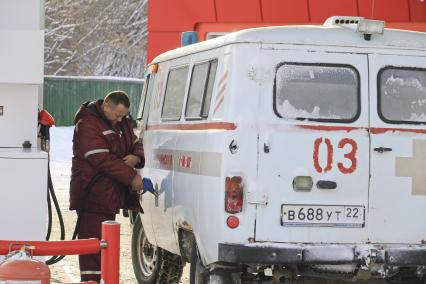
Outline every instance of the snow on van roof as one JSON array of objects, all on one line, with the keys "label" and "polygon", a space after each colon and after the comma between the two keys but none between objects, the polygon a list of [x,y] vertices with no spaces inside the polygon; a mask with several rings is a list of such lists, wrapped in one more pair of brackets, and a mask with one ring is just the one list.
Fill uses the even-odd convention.
[{"label": "snow on van roof", "polygon": [[356,25],[340,26],[326,25],[322,26],[306,25],[301,26],[276,26],[248,29],[235,32],[209,40],[172,50],[164,53],[156,57],[151,63],[155,63],[164,61],[198,52],[216,48],[231,44],[243,43],[282,44],[309,45],[316,45],[342,47],[363,48],[386,48],[405,49],[420,50],[424,51],[426,48],[426,33],[403,30],[389,29],[385,29],[384,35],[373,35],[372,40],[365,40],[363,34],[356,31]]}]

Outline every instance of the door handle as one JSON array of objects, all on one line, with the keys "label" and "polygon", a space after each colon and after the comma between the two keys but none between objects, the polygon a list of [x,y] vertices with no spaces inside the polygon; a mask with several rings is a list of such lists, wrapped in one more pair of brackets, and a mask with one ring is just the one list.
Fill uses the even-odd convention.
[{"label": "door handle", "polygon": [[337,183],[333,181],[323,180],[319,180],[317,183],[317,188],[322,189],[336,189],[337,187]]},{"label": "door handle", "polygon": [[375,151],[379,153],[389,152],[392,151],[392,148],[382,147],[376,147],[378,148],[374,148],[374,152]]}]

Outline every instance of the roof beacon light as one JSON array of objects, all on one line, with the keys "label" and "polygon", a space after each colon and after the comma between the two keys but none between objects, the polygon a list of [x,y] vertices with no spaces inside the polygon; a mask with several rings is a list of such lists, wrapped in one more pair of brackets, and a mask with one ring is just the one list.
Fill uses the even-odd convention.
[{"label": "roof beacon light", "polygon": [[344,26],[350,28],[356,28],[358,32],[363,34],[365,40],[370,40],[372,34],[384,34],[385,23],[384,21],[376,20],[366,19],[362,17],[342,16],[331,16],[324,22],[324,26]]},{"label": "roof beacon light", "polygon": [[181,37],[181,45],[183,46],[187,46],[198,42],[198,36],[197,32],[193,31],[188,31],[186,32],[182,32]]},{"label": "roof beacon light", "polygon": [[333,17],[329,17],[324,23],[324,26],[331,26],[350,25],[356,25],[363,19],[365,19],[363,17],[345,16],[331,16]]},{"label": "roof beacon light", "polygon": [[372,34],[382,34],[384,33],[385,23],[384,21],[367,19],[362,19],[358,22],[357,31],[363,34],[365,39],[368,40],[370,39]]}]

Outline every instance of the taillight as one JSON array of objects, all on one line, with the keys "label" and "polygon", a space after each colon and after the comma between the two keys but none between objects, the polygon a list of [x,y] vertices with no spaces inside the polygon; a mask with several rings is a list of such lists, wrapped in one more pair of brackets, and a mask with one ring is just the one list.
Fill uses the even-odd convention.
[{"label": "taillight", "polygon": [[242,178],[238,176],[233,176],[235,177],[227,177],[226,180],[225,185],[226,189],[225,196],[225,212],[233,214],[237,213],[242,212],[243,206],[243,199],[244,193],[243,182]]}]

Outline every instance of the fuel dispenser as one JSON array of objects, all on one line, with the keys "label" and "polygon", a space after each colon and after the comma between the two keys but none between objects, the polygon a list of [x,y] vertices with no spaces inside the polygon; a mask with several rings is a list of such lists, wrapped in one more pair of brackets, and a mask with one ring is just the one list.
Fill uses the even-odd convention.
[{"label": "fuel dispenser", "polygon": [[[0,6],[0,134],[0,239],[23,240],[44,240],[46,236],[48,153],[42,150],[38,135],[38,114],[43,104],[42,100],[44,57],[44,1],[12,0],[1,0]],[[30,220],[23,225],[21,220]]]}]

